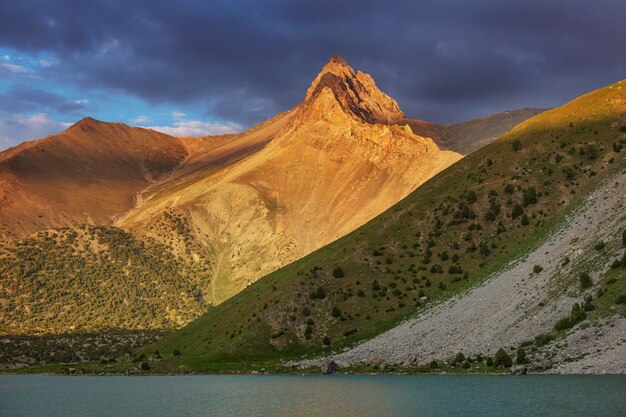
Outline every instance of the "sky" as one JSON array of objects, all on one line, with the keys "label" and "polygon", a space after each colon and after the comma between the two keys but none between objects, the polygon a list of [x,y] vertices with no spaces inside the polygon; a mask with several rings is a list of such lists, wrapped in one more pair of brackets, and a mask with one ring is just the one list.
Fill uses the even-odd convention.
[{"label": "sky", "polygon": [[407,116],[439,123],[451,123],[522,107],[554,107],[584,93],[626,78],[626,1],[620,0],[418,0],[294,0],[124,1],[0,0],[0,149],[62,130],[84,117],[153,128],[174,135],[205,135],[239,131],[300,103],[309,85],[332,54],[339,53],[354,67],[372,75],[381,89],[396,99]]}]

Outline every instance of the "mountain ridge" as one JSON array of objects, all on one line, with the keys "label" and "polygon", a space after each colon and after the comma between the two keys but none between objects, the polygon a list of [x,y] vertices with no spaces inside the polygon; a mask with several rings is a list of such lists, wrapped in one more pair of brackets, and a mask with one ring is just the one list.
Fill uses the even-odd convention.
[{"label": "mountain ridge", "polygon": [[[592,92],[521,123],[505,135],[438,174],[399,203],[351,233],[260,280],[180,330],[141,350],[144,354],[156,348],[168,358],[150,365],[158,369],[186,368],[204,372],[217,369],[275,367],[279,369],[287,360],[308,358],[312,355],[351,361],[352,369],[377,371],[387,359],[391,365],[426,371],[447,363],[454,370],[454,360],[443,346],[454,331],[450,326],[437,330],[437,323],[430,324],[434,352],[414,352],[419,341],[408,344],[400,338],[395,345],[407,350],[395,355],[393,349],[376,355],[381,346],[363,344],[360,356],[342,358],[338,353],[383,333],[404,320],[424,314],[479,287],[492,275],[507,270],[510,263],[533,254],[514,283],[520,291],[533,289],[528,296],[508,296],[517,315],[504,322],[486,318],[495,338],[498,331],[515,332],[520,325],[526,332],[511,343],[500,339],[501,345],[479,345],[482,335],[471,331],[485,327],[460,321],[465,336],[470,338],[467,366],[479,372],[498,369],[488,362],[499,348],[513,357],[521,348],[532,365],[545,370],[545,359],[557,361],[559,368],[580,369],[570,363],[599,355],[587,329],[597,327],[610,334],[602,339],[618,344],[607,349],[608,360],[620,351],[620,336],[614,332],[624,328],[624,278],[623,197],[614,194],[625,186],[623,175],[626,162],[622,149],[626,141],[625,80]],[[609,225],[609,231],[596,227],[584,239],[560,237],[559,224],[587,202],[591,210],[574,219],[579,223],[589,212],[599,216],[596,224]],[[559,259],[549,259],[549,265],[539,263],[550,244],[535,252],[550,235],[559,240]],[[472,308],[489,315],[490,303],[483,293],[480,306],[471,298]],[[614,198],[603,207],[602,193],[613,193]],[[435,365],[419,362],[420,358],[436,359]],[[166,356],[177,349],[182,356]],[[609,368],[625,372],[618,364]],[[453,339],[457,349],[463,340]],[[569,348],[563,341],[576,342]],[[294,369],[292,360],[284,366]],[[305,360],[304,365],[321,363]],[[497,319],[499,310],[491,313]]]},{"label": "mountain ridge", "polygon": [[[92,327],[82,320],[88,313],[120,317],[109,322],[120,328],[137,329],[183,325],[209,307],[229,298],[261,277],[346,234],[403,198],[433,175],[462,156],[438,145],[440,138],[414,132],[410,126],[400,125],[403,115],[396,102],[379,90],[366,74],[354,71],[346,62],[331,58],[307,91],[301,105],[273,117],[241,133],[209,137],[172,137],[152,130],[86,118],[69,127],[66,131],[0,154],[0,181],[14,181],[16,177],[7,176],[7,154],[19,154],[28,175],[20,176],[17,190],[4,186],[0,209],[0,233],[7,237],[0,256],[5,273],[3,284],[16,294],[18,305],[4,305],[4,315],[12,331],[29,333],[46,327],[31,311],[43,311],[44,323],[58,305],[42,303],[45,298],[66,300],[65,314],[50,327],[56,334],[73,329],[95,331],[107,324],[97,321]],[[86,290],[77,286],[83,279],[90,283],[87,298],[95,301],[108,284],[114,304],[80,303],[56,289],[71,288],[77,293]],[[184,288],[180,302],[168,296],[159,301],[144,286],[146,276],[164,288]],[[115,309],[114,303],[125,291],[136,291],[142,301],[136,317],[126,310]],[[117,271],[129,259],[139,264],[121,270],[127,282],[102,280],[101,271]],[[45,265],[81,265],[81,278],[59,276],[60,267],[52,270]],[[112,236],[119,247],[105,245],[94,259],[87,249],[99,247]],[[318,81],[334,71],[338,84],[324,85]],[[24,298],[18,296],[26,287],[36,291]],[[41,144],[55,153],[33,151]],[[62,179],[60,187],[50,180],[56,176]],[[165,311],[164,317],[154,317],[155,311]],[[34,205],[32,198],[39,196],[40,202]],[[160,256],[166,250],[172,257]]]}]

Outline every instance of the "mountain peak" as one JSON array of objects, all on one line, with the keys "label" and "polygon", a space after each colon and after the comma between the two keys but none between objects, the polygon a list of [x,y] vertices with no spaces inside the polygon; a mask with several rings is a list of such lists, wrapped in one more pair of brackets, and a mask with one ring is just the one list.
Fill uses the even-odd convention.
[{"label": "mountain peak", "polygon": [[334,73],[338,73],[349,72],[354,73],[354,71],[347,62],[344,58],[337,54],[333,54],[330,58],[326,64],[323,68],[321,74],[329,72]]},{"label": "mountain peak", "polygon": [[315,79],[308,90],[301,108],[308,109],[316,102],[319,97],[327,95],[329,89],[335,99],[329,104],[338,103],[344,112],[366,123],[390,124],[405,117],[397,103],[378,88],[370,75],[360,72],[356,72],[340,55],[334,54]]},{"label": "mountain peak", "polygon": [[81,119],[77,122],[70,126],[67,130],[70,130],[76,128],[92,128],[107,123],[98,120],[88,116]]},{"label": "mountain peak", "polygon": [[345,59],[338,54],[336,53],[332,55],[329,60],[329,63],[334,63],[344,65],[348,65]]}]

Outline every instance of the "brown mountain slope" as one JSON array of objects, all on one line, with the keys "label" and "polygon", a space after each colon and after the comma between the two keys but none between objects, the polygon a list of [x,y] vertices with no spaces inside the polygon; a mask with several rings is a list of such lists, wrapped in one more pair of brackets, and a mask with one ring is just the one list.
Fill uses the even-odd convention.
[{"label": "brown mountain slope", "polygon": [[[264,148],[244,159],[223,169],[203,169],[171,182],[167,181],[144,192],[140,204],[116,224],[121,227],[169,245],[177,252],[209,263],[212,277],[204,295],[209,302],[218,303],[235,294],[260,277],[348,233],[404,197],[427,179],[460,158],[460,154],[440,150],[433,140],[415,135],[410,128],[389,124],[404,117],[395,101],[380,91],[370,76],[353,70],[340,57],[333,57],[313,82],[304,100],[297,108],[264,127],[272,133],[275,126],[281,129]],[[249,136],[256,135],[255,142],[270,136],[261,129],[238,140],[252,141]]]},{"label": "brown mountain slope", "polygon": [[166,177],[170,180],[192,175],[195,171],[215,170],[255,152],[267,143],[282,125],[279,120],[288,119],[288,112],[277,116],[240,134],[200,137],[174,137],[148,129],[128,126],[124,124],[103,122],[90,118],[83,119],[63,132],[42,139],[26,142],[0,153],[0,238],[20,238],[41,230],[84,223],[110,226],[116,218],[134,207],[139,192],[152,185],[156,186]]},{"label": "brown mountain slope", "polygon": [[135,194],[173,169],[185,159],[187,152],[181,140],[150,130],[130,127],[117,123],[103,123],[87,117],[62,133],[22,144],[0,154],[0,234],[6,237],[24,236],[41,229],[83,223],[110,224],[114,216],[124,213],[134,205]]},{"label": "brown mountain slope", "polygon": [[415,119],[403,119],[395,122],[399,125],[409,125],[416,135],[432,138],[442,149],[450,149],[463,155],[467,155],[485,146],[504,134],[520,123],[542,112],[546,109],[528,108],[507,111],[455,124],[437,124]]}]

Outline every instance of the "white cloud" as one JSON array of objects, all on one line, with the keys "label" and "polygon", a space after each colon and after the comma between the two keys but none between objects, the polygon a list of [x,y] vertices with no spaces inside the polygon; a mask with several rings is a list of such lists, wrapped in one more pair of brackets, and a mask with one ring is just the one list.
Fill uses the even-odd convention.
[{"label": "white cloud", "polygon": [[53,66],[59,64],[60,62],[58,59],[54,58],[50,59],[41,59],[39,62],[40,65],[45,68]]},{"label": "white cloud", "polygon": [[2,63],[1,65],[0,63],[0,67],[12,73],[17,74],[31,73],[32,71],[23,66],[15,64],[7,63]]},{"label": "white cloud", "polygon": [[172,118],[176,120],[181,120],[185,118],[186,114],[182,112],[178,112],[174,111],[173,113],[172,111]]},{"label": "white cloud", "polygon": [[143,124],[150,123],[151,121],[151,120],[148,116],[142,115],[141,115],[136,118],[132,119],[129,120],[130,123],[135,124]]},{"label": "white cloud", "polygon": [[38,113],[33,115],[0,113],[0,149],[5,149],[16,145],[26,140],[37,139],[64,130],[72,124],[70,123],[60,122],[53,119],[46,113]]},{"label": "white cloud", "polygon": [[173,126],[143,126],[151,129],[174,136],[199,136],[216,135],[230,133],[235,133],[241,131],[242,127],[238,124],[234,123],[213,123],[191,120],[180,120],[175,122]]}]

